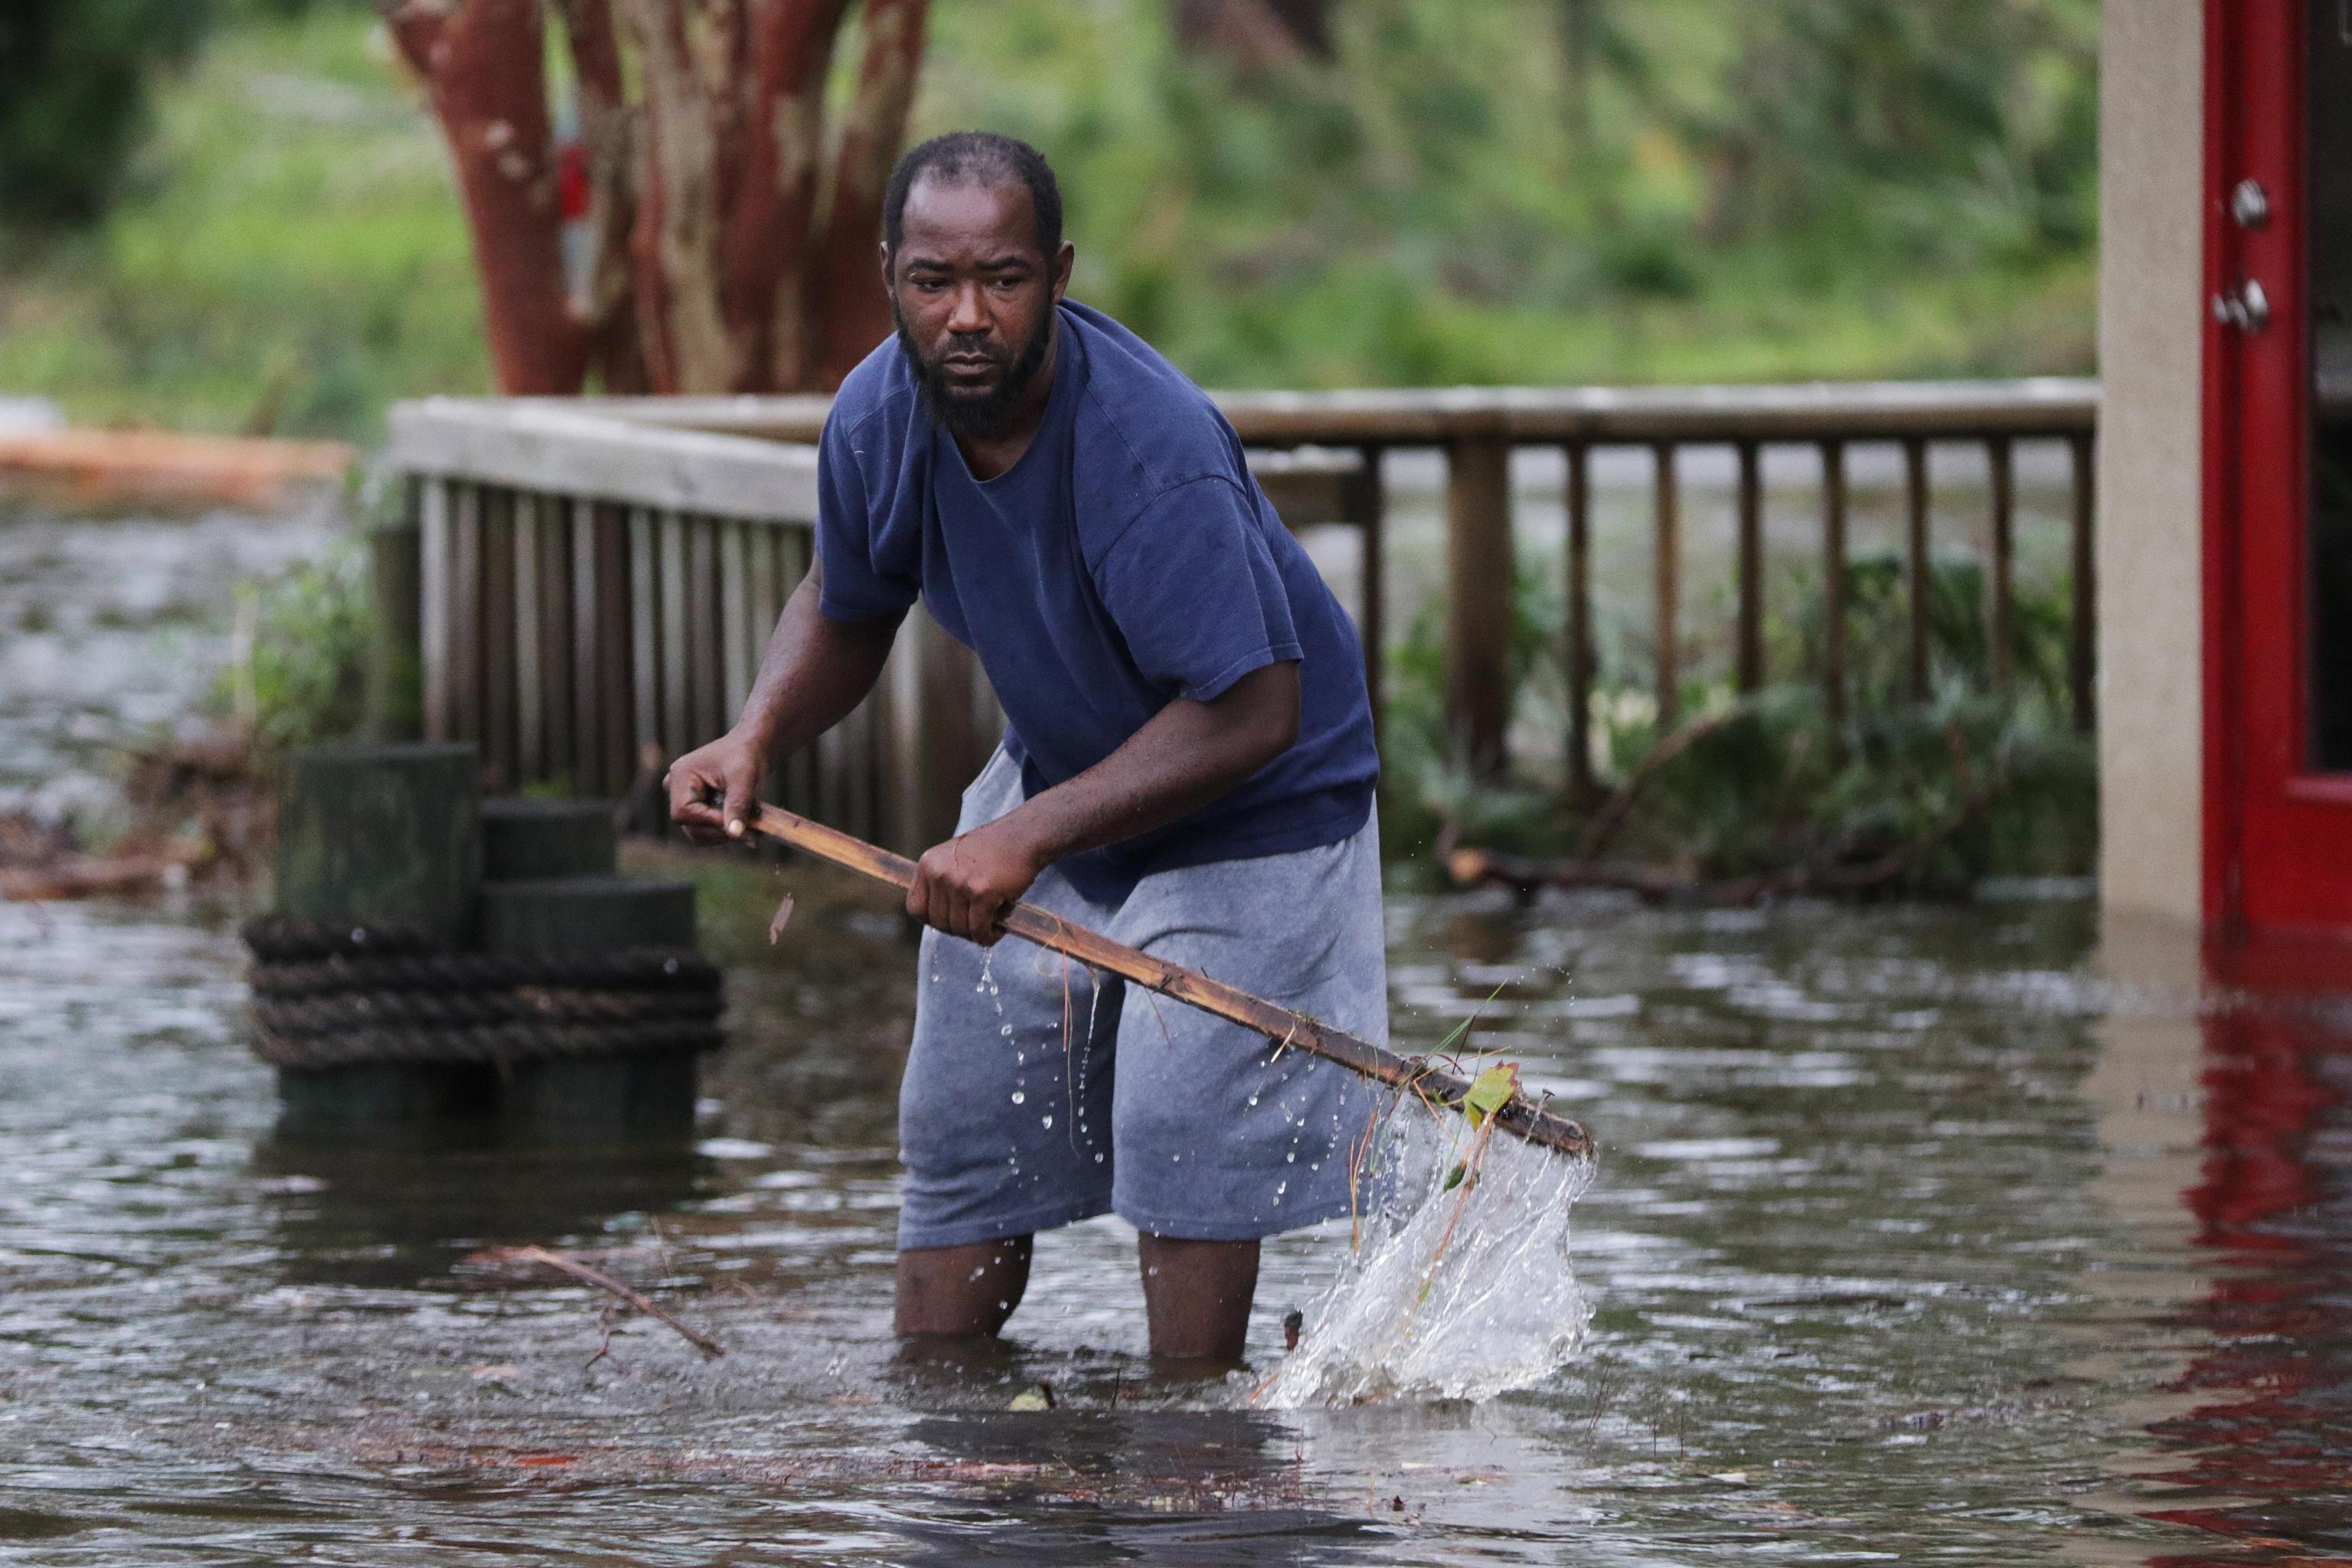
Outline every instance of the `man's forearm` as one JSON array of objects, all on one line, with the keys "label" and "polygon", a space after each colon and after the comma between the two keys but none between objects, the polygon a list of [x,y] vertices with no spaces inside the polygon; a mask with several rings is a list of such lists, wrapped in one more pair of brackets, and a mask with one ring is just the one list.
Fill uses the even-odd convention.
[{"label": "man's forearm", "polygon": [[1172,700],[1100,763],[1035,796],[999,821],[1003,830],[1018,837],[1040,866],[1165,826],[1234,789],[1291,746],[1297,738],[1300,702],[1297,664],[1284,662],[1254,672],[1212,701]]}]

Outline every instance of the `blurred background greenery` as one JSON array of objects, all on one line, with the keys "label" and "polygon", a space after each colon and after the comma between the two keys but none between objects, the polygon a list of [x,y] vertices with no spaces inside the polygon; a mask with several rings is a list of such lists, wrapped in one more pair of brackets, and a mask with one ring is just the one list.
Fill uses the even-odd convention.
[{"label": "blurred background greenery", "polygon": [[[2094,363],[2096,0],[1333,0],[1333,57],[1255,69],[1176,44],[1164,0],[937,0],[913,133],[981,123],[1035,141],[1060,170],[1081,259],[1076,291],[1142,330],[1203,383],[1228,386],[1698,381],[2083,372]],[[488,386],[466,237],[437,132],[360,0],[21,0],[0,44],[0,388],[56,397],[77,421],[373,437],[393,398]]]}]

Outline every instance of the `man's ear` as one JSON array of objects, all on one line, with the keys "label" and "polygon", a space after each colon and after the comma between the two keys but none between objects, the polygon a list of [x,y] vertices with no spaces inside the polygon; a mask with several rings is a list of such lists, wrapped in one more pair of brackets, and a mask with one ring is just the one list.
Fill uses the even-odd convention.
[{"label": "man's ear", "polygon": [[887,293],[893,285],[892,272],[892,253],[889,244],[886,241],[880,243],[877,247],[881,270],[881,279]]},{"label": "man's ear", "polygon": [[1072,274],[1075,257],[1074,246],[1065,239],[1060,245],[1055,258],[1053,273],[1053,299],[1058,302],[1065,297]]}]

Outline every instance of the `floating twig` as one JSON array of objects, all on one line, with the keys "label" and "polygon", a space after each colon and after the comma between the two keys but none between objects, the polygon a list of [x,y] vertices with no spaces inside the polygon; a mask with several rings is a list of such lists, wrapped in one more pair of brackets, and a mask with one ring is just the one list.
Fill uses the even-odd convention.
[{"label": "floating twig", "polygon": [[668,1324],[708,1357],[716,1358],[727,1353],[722,1346],[643,1295],[596,1268],[543,1247],[529,1247],[488,1248],[478,1256],[488,1260],[510,1260],[540,1264],[612,1293],[636,1310]]}]

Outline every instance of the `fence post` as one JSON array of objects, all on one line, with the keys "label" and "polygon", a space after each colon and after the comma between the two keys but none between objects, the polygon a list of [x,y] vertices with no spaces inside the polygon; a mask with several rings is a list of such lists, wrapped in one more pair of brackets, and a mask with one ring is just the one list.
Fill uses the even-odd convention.
[{"label": "fence post", "polygon": [[1932,576],[1929,533],[1927,452],[1924,440],[1914,437],[1905,441],[1908,634],[1908,681],[1913,702],[1925,702],[1928,685],[1928,640]]},{"label": "fence post", "polygon": [[1446,727],[1465,748],[1474,773],[1492,777],[1503,773],[1510,695],[1509,668],[1514,613],[1514,571],[1507,441],[1481,437],[1454,440],[1448,447],[1448,552],[1449,593],[1445,643]]},{"label": "fence post", "polygon": [[1832,439],[1821,443],[1822,467],[1823,582],[1822,606],[1823,638],[1822,678],[1826,715],[1833,754],[1842,752],[1844,691],[1846,594],[1846,481],[1843,442]]},{"label": "fence post", "polygon": [[2091,734],[2095,723],[2095,582],[2092,437],[2079,432],[2069,438],[2073,477],[2072,545],[2072,616],[2069,672],[2074,721],[2078,733]]},{"label": "fence post", "polygon": [[1366,682],[1377,747],[1384,717],[1385,613],[1385,500],[1382,474],[1383,447],[1368,445],[1359,448],[1360,469],[1349,479],[1346,512],[1358,525],[1361,553],[1360,635],[1363,651]]},{"label": "fence post", "polygon": [[1762,549],[1759,450],[1756,440],[1742,440],[1737,444],[1738,475],[1738,685],[1742,693],[1756,691],[1762,685],[1764,674],[1762,627]]},{"label": "fence post", "polygon": [[1987,442],[1990,488],[1991,538],[1990,626],[1992,679],[1996,690],[2007,695],[2012,686],[2014,663],[2013,616],[2013,470],[2011,443],[2007,437],[1992,437]]},{"label": "fence post", "polygon": [[1677,637],[1680,556],[1680,541],[1675,448],[1671,442],[1655,443],[1655,551],[1656,733],[1663,735],[1675,726],[1679,716],[1679,654]]},{"label": "fence post", "polygon": [[1592,784],[1590,726],[1593,672],[1590,570],[1590,447],[1572,443],[1564,449],[1567,460],[1566,628],[1568,649],[1568,772],[1571,797],[1580,800],[1590,795]]},{"label": "fence post", "polygon": [[371,531],[369,537],[372,624],[364,677],[365,728],[371,738],[383,742],[416,740],[421,734],[423,570],[423,542],[419,514],[425,493],[438,488],[430,481],[411,477],[400,480],[404,497],[400,518]]}]

